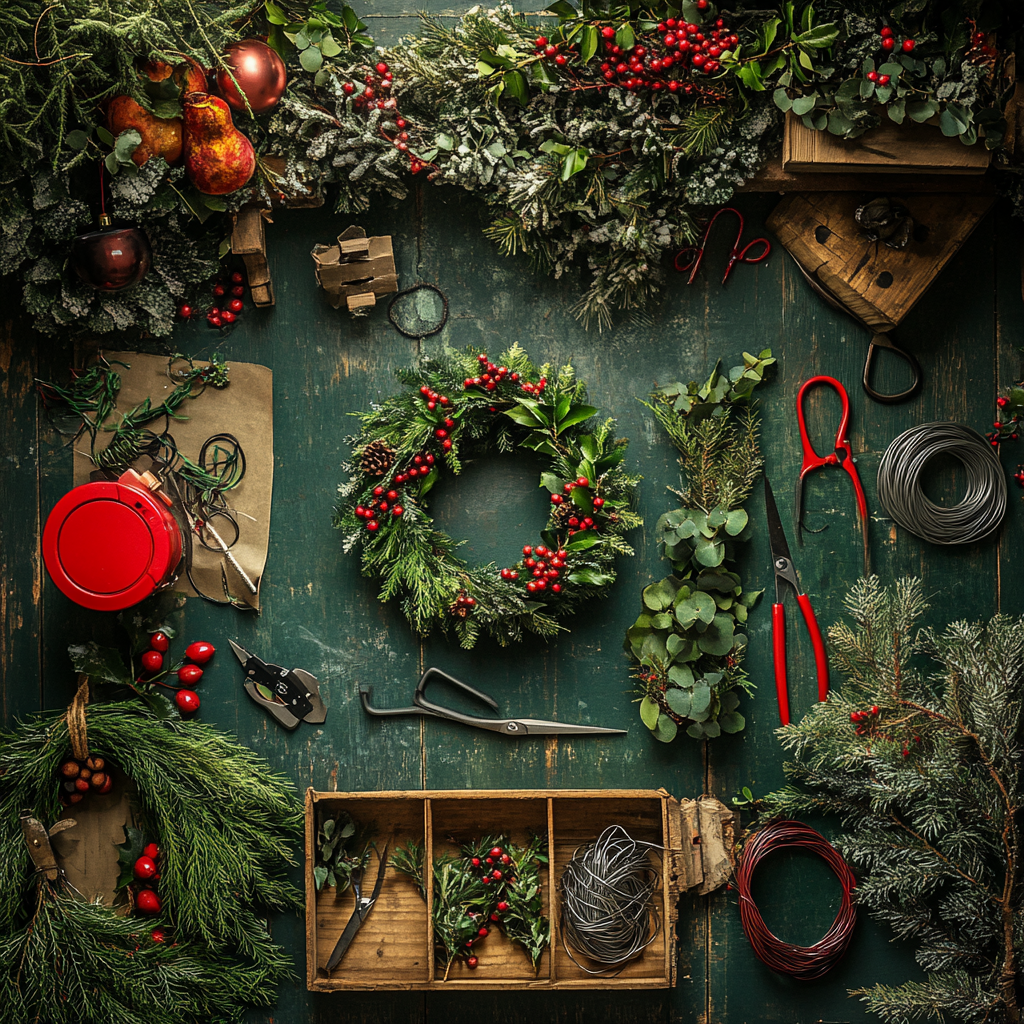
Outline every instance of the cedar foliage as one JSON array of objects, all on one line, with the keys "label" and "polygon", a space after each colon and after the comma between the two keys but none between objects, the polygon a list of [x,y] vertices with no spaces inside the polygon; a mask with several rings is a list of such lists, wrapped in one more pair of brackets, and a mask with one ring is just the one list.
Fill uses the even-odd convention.
[{"label": "cedar foliage", "polygon": [[[783,744],[795,757],[785,767],[792,784],[766,798],[763,813],[789,817],[818,812],[838,815],[845,829],[836,843],[852,866],[865,873],[856,890],[859,907],[890,926],[897,938],[913,943],[926,980],[860,988],[853,993],[888,1024],[928,1020],[1017,1024],[1022,1017],[1017,982],[1023,945],[1020,818],[1024,673],[1024,619],[999,614],[986,623],[955,622],[942,629],[917,629],[927,607],[919,580],[905,579],[885,588],[873,576],[855,585],[845,603],[852,624],[842,623],[829,630],[833,663],[845,674],[845,684],[798,722],[778,730]],[[880,710],[858,728],[849,715],[875,706]]]},{"label": "cedar foliage", "polygon": [[[47,826],[60,816],[58,766],[71,755],[64,716],[41,715],[0,736],[0,776],[5,780],[0,800],[0,1005],[5,1006],[4,1024],[134,1024],[139,1020],[162,1024],[239,1020],[247,1005],[271,1005],[277,985],[292,972],[290,960],[269,934],[265,913],[300,908],[300,894],[286,877],[303,819],[300,804],[289,784],[254,753],[208,725],[158,716],[136,701],[89,706],[88,746],[134,784],[133,805],[137,825],[161,847],[160,916],[122,916],[103,906],[83,902],[61,879],[51,883],[33,872],[18,821],[25,807]],[[166,943],[152,942],[148,934],[157,924],[169,929]]]}]

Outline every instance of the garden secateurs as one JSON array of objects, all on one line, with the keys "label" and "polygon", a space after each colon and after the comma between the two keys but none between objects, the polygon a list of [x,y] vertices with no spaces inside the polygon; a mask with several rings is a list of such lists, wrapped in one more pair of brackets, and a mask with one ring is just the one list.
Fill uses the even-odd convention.
[{"label": "garden secateurs", "polygon": [[228,641],[246,673],[245,690],[252,699],[271,714],[280,725],[290,730],[296,729],[301,722],[320,723],[325,720],[327,711],[319,694],[319,683],[313,675],[302,669],[286,669],[280,666],[267,663],[249,652],[233,641]]}]

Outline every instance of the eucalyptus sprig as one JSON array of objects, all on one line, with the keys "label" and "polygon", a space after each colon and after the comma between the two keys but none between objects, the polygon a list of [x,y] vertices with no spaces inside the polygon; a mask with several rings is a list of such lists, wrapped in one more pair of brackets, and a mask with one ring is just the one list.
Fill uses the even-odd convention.
[{"label": "eucalyptus sprig", "polygon": [[745,590],[740,575],[725,566],[736,557],[736,545],[749,537],[748,516],[743,506],[762,467],[753,392],[775,360],[767,349],[756,356],[744,352],[743,364],[722,375],[717,366],[705,383],[671,384],[657,390],[648,404],[681,453],[679,461],[686,478],[683,488],[676,491],[684,506],[661,516],[655,531],[664,556],[671,564],[673,574],[643,590],[644,610],[627,632],[625,645],[633,661],[641,719],[659,741],[671,742],[683,726],[691,738],[712,738],[744,729],[737,690],[750,692],[752,685],[741,664],[746,638],[740,631],[762,592]]}]

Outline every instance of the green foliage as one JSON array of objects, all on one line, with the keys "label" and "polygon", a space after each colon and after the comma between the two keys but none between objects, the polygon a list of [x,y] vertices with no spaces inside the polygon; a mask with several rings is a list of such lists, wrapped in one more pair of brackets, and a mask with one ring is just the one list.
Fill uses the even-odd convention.
[{"label": "green foliage", "polygon": [[317,830],[317,859],[314,869],[315,886],[318,892],[326,885],[336,888],[336,896],[342,893],[350,886],[353,870],[365,870],[369,861],[370,849],[369,843],[360,836],[357,825],[346,811],[340,810],[330,817],[321,807],[318,811]]},{"label": "green foliage", "polygon": [[753,392],[775,360],[768,349],[756,356],[744,352],[744,363],[724,375],[716,368],[704,385],[674,383],[656,391],[649,406],[680,452],[687,484],[678,494],[684,506],[661,516],[656,527],[658,541],[674,572],[643,590],[643,612],[627,632],[625,646],[634,662],[641,719],[659,741],[671,742],[683,726],[691,738],[712,738],[741,731],[745,725],[736,688],[749,690],[751,683],[740,666],[746,639],[740,631],[761,592],[744,590],[740,576],[726,567],[735,557],[735,543],[748,535],[748,517],[742,506],[762,468]]},{"label": "green foliage", "polygon": [[[161,848],[161,915],[141,920],[80,899],[61,879],[51,882],[33,872],[18,820],[23,807],[47,825],[60,815],[57,767],[71,755],[66,719],[53,713],[37,716],[0,736],[0,773],[6,781],[0,796],[0,1001],[11,1024],[45,1021],[49,1024],[125,1024],[142,1019],[160,1024],[239,1020],[247,1005],[270,1005],[279,982],[290,975],[290,961],[270,936],[264,916],[270,911],[299,909],[301,896],[286,876],[301,829],[302,809],[289,783],[239,742],[201,723],[159,718],[138,703],[90,704],[87,715],[89,749],[133,785],[134,824]],[[148,934],[155,924],[168,930],[167,943],[152,942]]]},{"label": "green foliage", "polygon": [[[443,854],[435,859],[433,867],[433,905],[432,917],[437,965],[443,969],[445,980],[456,958],[471,956],[475,944],[487,940],[478,934],[481,927],[501,929],[508,938],[525,952],[535,970],[544,951],[550,943],[550,925],[543,913],[542,876],[547,862],[545,837],[535,837],[525,846],[517,846],[503,836],[485,838],[465,845],[459,855]],[[425,899],[424,868],[424,851],[421,844],[410,843],[407,847],[399,848],[390,859],[391,866],[414,879]],[[486,885],[481,878],[492,869],[485,863],[489,852],[493,847],[500,847],[511,861],[507,866],[497,863],[505,876]],[[499,903],[507,904],[499,911]]]},{"label": "green foliage", "polygon": [[[513,345],[498,361],[509,373],[493,390],[464,382],[479,378],[482,368],[475,349],[459,352],[446,349],[416,369],[399,372],[404,390],[361,416],[362,431],[350,440],[354,450],[349,482],[341,486],[333,524],[345,534],[344,550],[360,549],[363,574],[380,580],[382,602],[397,597],[410,624],[423,636],[435,628],[453,634],[469,649],[483,633],[504,644],[520,640],[526,632],[549,638],[563,628],[558,621],[592,598],[604,596],[615,579],[615,556],[633,554],[623,535],[642,522],[633,509],[636,478],[622,468],[628,441],[614,437],[614,420],[594,421],[598,410],[586,403],[586,388],[570,367],[535,366],[521,348]],[[524,558],[511,568],[519,578],[503,578],[496,565],[470,566],[457,556],[458,543],[433,527],[426,498],[446,469],[457,476],[466,460],[511,452],[518,447],[534,451],[544,459],[539,484],[555,496],[546,525],[524,543],[564,553],[558,577],[536,582]],[[374,443],[393,451],[393,462],[382,476],[363,471],[359,460]],[[399,494],[374,520],[379,526],[373,531],[356,509],[376,509],[392,489]],[[427,475],[405,479],[416,460],[433,467]],[[422,388],[448,399],[432,409]],[[566,485],[583,477],[589,484],[566,492]]]},{"label": "green foliage", "polygon": [[[815,68],[809,63],[791,65],[774,79],[773,100],[781,110],[794,112],[806,127],[853,139],[881,122],[880,110],[894,123],[936,121],[941,132],[971,146],[983,135],[987,149],[999,149],[1007,127],[1002,112],[1009,95],[1001,73],[1003,52],[1013,52],[1013,28],[1009,22],[999,30],[1002,53],[972,39],[975,24],[961,8],[943,12],[943,2],[901,4],[876,20],[861,19],[835,6],[839,21],[832,26],[833,66]],[[883,24],[892,29],[896,45],[888,52],[880,47],[879,30]],[[910,53],[901,51],[903,39],[915,40]],[[770,87],[767,71],[761,88]],[[793,18],[793,4],[788,4],[790,22]],[[812,8],[804,7],[804,18]]]},{"label": "green foliage", "polygon": [[874,576],[855,585],[845,603],[852,624],[840,623],[829,631],[833,664],[846,676],[843,684],[799,722],[777,730],[793,759],[784,766],[791,785],[764,798],[764,815],[797,817],[818,812],[837,815],[843,827],[835,842],[851,865],[864,874],[857,886],[857,905],[892,928],[896,937],[914,943],[927,981],[875,986],[855,991],[868,1009],[890,1024],[931,1019],[977,1023],[1020,1019],[1016,981],[1023,948],[1020,820],[1024,692],[1024,619],[1000,615],[985,623],[956,622],[942,629],[917,629],[926,605],[919,580],[903,580],[885,587]]}]

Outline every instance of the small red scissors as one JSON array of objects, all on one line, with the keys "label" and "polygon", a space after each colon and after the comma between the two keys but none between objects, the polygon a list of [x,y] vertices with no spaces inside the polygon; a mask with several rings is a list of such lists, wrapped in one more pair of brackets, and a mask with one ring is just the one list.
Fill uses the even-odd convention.
[{"label": "small red scissors", "polygon": [[[835,378],[823,375],[810,378],[802,386],[797,397],[797,413],[803,453],[803,459],[795,494],[795,526],[798,539],[802,544],[802,522],[804,477],[813,470],[828,466],[840,465],[850,477],[853,485],[864,545],[865,576],[868,574],[868,509],[865,494],[857,471],[847,433],[850,415],[849,397],[843,385]],[[833,451],[824,457],[817,453],[808,437],[803,406],[805,394],[812,388],[819,385],[825,385],[833,388],[840,397],[842,408],[840,422],[836,432]]]},{"label": "small red scissors", "polygon": [[[771,251],[771,245],[767,238],[762,237],[753,239],[740,250],[740,244],[744,229],[744,218],[736,208],[724,207],[715,212],[707,226],[699,246],[690,246],[682,250],[676,255],[674,263],[675,269],[681,273],[690,272],[687,284],[692,284],[701,266],[706,246],[716,220],[724,214],[733,213],[738,219],[738,231],[727,261],[721,284],[726,283],[736,263],[756,264],[767,258]],[[748,255],[749,249],[759,244],[763,247],[757,256]]]}]

